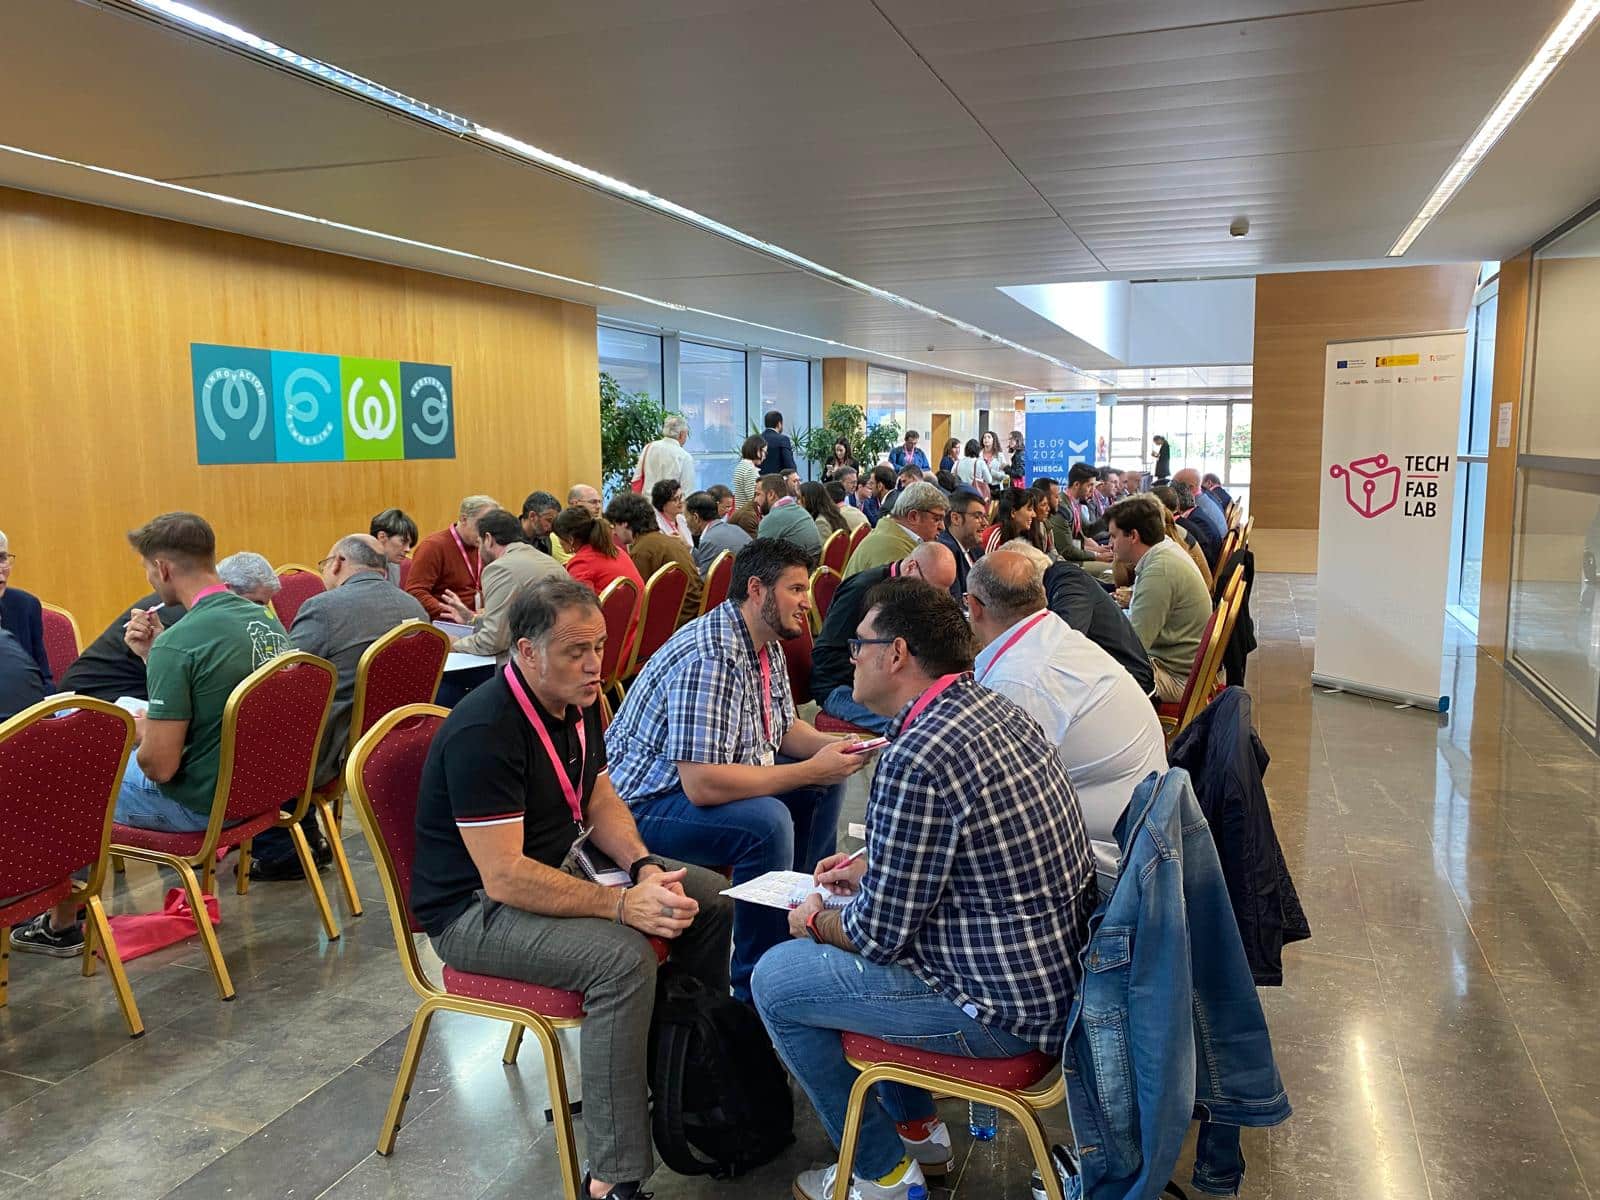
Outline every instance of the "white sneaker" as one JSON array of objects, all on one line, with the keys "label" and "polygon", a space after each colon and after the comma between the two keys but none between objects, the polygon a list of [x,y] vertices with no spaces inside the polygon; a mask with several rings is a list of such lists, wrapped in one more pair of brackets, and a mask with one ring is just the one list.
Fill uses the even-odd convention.
[{"label": "white sneaker", "polygon": [[922,1170],[924,1176],[931,1178],[941,1178],[948,1174],[953,1167],[953,1149],[948,1126],[941,1120],[930,1128],[929,1136],[921,1140],[913,1140],[901,1134],[901,1139],[907,1154]]},{"label": "white sneaker", "polygon": [[[854,1175],[849,1192],[849,1200],[905,1200],[912,1185],[927,1183],[919,1166],[913,1159],[903,1178],[896,1185],[886,1186]],[[794,1182],[793,1189],[795,1200],[834,1200],[834,1190],[838,1167],[836,1163],[825,1167],[801,1173]]]}]

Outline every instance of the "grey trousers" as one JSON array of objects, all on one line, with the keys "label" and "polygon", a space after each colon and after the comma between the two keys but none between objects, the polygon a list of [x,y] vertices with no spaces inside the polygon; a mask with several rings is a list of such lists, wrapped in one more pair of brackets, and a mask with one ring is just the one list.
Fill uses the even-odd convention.
[{"label": "grey trousers", "polygon": [[[644,933],[600,919],[545,917],[491,900],[480,891],[472,904],[433,943],[440,957],[455,969],[583,992],[586,1015],[580,1028],[581,1075],[588,1160],[593,1176],[609,1183],[643,1181],[654,1171],[648,1108],[647,1053],[657,969],[656,956]],[[701,905],[693,926],[671,942],[671,961],[718,994],[728,994],[733,901],[718,894],[727,879],[705,869],[689,866],[683,890]]]}]

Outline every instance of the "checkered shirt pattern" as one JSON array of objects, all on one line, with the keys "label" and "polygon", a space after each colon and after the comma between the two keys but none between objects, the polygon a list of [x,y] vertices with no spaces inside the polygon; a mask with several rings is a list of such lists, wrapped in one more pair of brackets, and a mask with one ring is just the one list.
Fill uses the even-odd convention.
[{"label": "checkered shirt pattern", "polygon": [[842,911],[843,928],[865,959],[902,965],[978,1019],[1009,1031],[1052,1053],[1061,1053],[1079,977],[1079,955],[1097,899],[1093,859],[1076,796],[1041,728],[1013,702],[975,683],[970,673],[948,687],[905,729],[906,707],[889,726],[890,744],[878,762],[866,813],[869,867],[858,893]]},{"label": "checkered shirt pattern", "polygon": [[[620,796],[631,805],[679,788],[678,761],[710,764],[757,764],[767,743],[762,716],[763,695],[760,660],[736,601],[729,600],[677,631],[646,663],[605,735],[612,780]],[[782,650],[769,644],[773,751],[781,744],[796,715]]]}]

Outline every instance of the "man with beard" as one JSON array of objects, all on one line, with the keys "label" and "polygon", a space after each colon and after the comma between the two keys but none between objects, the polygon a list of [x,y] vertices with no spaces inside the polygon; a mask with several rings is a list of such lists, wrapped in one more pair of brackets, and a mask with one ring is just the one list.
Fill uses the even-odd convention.
[{"label": "man with beard", "polygon": [[[607,754],[616,791],[629,805],[642,838],[662,855],[705,867],[731,866],[736,885],[774,870],[807,870],[834,852],[845,779],[865,766],[867,756],[848,752],[851,740],[828,737],[797,717],[780,642],[802,636],[809,614],[807,555],[795,545],[775,539],[756,539],[736,555],[728,600],[680,630],[649,659],[606,734]],[[788,936],[784,911],[745,903],[734,914],[733,995],[748,1002],[751,974],[762,953]]]}]

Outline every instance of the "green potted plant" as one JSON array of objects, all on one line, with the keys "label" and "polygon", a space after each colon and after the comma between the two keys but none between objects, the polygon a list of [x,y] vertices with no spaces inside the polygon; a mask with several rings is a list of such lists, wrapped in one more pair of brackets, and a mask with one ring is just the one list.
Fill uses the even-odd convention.
[{"label": "green potted plant", "polygon": [[635,466],[645,445],[661,436],[663,423],[670,413],[644,393],[625,393],[611,374],[603,371],[599,374],[602,494],[608,499],[627,488]]},{"label": "green potted plant", "polygon": [[864,411],[856,405],[838,403],[829,408],[821,425],[810,428],[795,439],[798,451],[815,467],[825,464],[831,459],[833,443],[841,438],[847,441],[854,455],[865,471],[900,441],[900,427],[892,420],[868,428]]}]

